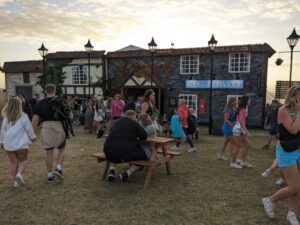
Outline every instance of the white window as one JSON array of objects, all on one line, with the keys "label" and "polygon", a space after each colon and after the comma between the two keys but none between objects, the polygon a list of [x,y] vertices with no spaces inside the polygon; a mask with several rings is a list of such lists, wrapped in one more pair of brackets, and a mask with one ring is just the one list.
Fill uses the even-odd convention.
[{"label": "white window", "polygon": [[195,55],[190,55],[186,56],[181,56],[180,61],[180,74],[198,74],[199,72],[199,56]]},{"label": "white window", "polygon": [[230,53],[229,56],[229,73],[246,73],[250,72],[250,53]]},{"label": "white window", "polygon": [[72,69],[72,84],[75,85],[84,85],[88,84],[87,66],[73,66]]},{"label": "white window", "polygon": [[198,106],[197,102],[198,100],[198,96],[193,94],[179,94],[179,98],[182,97],[184,98],[188,107],[189,108],[193,108],[195,111],[196,115],[198,115]]}]

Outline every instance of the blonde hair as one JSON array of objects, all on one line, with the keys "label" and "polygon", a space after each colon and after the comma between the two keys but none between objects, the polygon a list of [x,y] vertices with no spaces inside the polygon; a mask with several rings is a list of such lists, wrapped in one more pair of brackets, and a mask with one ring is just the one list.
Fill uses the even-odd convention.
[{"label": "blonde hair", "polygon": [[227,110],[227,109],[232,108],[234,112],[235,110],[236,112],[236,107],[233,106],[233,102],[237,100],[236,99],[235,97],[231,97],[228,101],[226,105],[225,104],[224,112],[228,111]]},{"label": "blonde hair", "polygon": [[2,117],[7,119],[9,123],[13,124],[21,117],[23,112],[22,109],[21,99],[18,97],[12,97],[4,107],[1,112]]},{"label": "blonde hair", "polygon": [[152,121],[150,117],[147,113],[140,113],[139,115],[139,119],[144,127],[145,127],[152,124]]},{"label": "blonde hair", "polygon": [[300,93],[300,85],[296,85],[294,86],[293,86],[288,90],[286,98],[284,103],[284,107],[288,108],[289,109],[295,110],[295,107],[297,103],[296,95],[299,93]]},{"label": "blonde hair", "polygon": [[124,115],[126,116],[124,117],[134,117],[138,114],[134,111],[132,110],[127,110]]}]

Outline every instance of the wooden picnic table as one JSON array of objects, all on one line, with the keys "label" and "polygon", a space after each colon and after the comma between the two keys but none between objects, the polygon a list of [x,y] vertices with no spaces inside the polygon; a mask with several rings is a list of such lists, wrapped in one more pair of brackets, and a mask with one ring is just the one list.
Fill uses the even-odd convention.
[{"label": "wooden picnic table", "polygon": [[[172,151],[168,150],[167,145],[175,140],[173,138],[157,137],[150,137],[152,138],[148,138],[143,142],[150,142],[155,144],[155,148],[157,149],[157,153],[159,153],[163,155],[164,156],[160,159],[153,161],[142,160],[129,162],[127,163],[130,163],[138,165],[143,166],[146,168],[147,172],[145,179],[144,188],[146,188],[150,182],[152,175],[154,170],[157,166],[165,164],[166,166],[167,174],[169,175],[171,174],[170,169],[170,162],[175,156],[179,156],[183,153],[176,151]],[[91,156],[96,157],[98,162],[101,162],[106,161],[106,164],[105,169],[103,173],[102,179],[105,180],[106,178],[110,163],[106,158],[104,154],[105,153],[96,153]]]}]

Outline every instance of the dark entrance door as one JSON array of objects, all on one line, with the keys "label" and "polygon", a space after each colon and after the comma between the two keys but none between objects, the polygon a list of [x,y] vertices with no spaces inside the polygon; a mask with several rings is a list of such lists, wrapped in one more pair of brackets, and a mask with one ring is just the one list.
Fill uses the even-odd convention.
[{"label": "dark entrance door", "polygon": [[26,97],[26,99],[31,99],[33,95],[32,90],[32,86],[16,86],[16,93],[17,95],[22,94],[24,94]]}]

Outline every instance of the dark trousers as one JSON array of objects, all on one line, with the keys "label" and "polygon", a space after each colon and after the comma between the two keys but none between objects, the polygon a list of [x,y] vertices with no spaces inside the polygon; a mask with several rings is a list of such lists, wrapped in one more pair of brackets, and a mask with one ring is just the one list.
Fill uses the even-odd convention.
[{"label": "dark trousers", "polygon": [[[188,134],[188,128],[183,127],[183,129],[187,138],[188,139],[186,139],[192,149],[194,146],[191,139]],[[180,145],[180,139],[177,139],[176,137],[176,146],[179,147]]]}]

